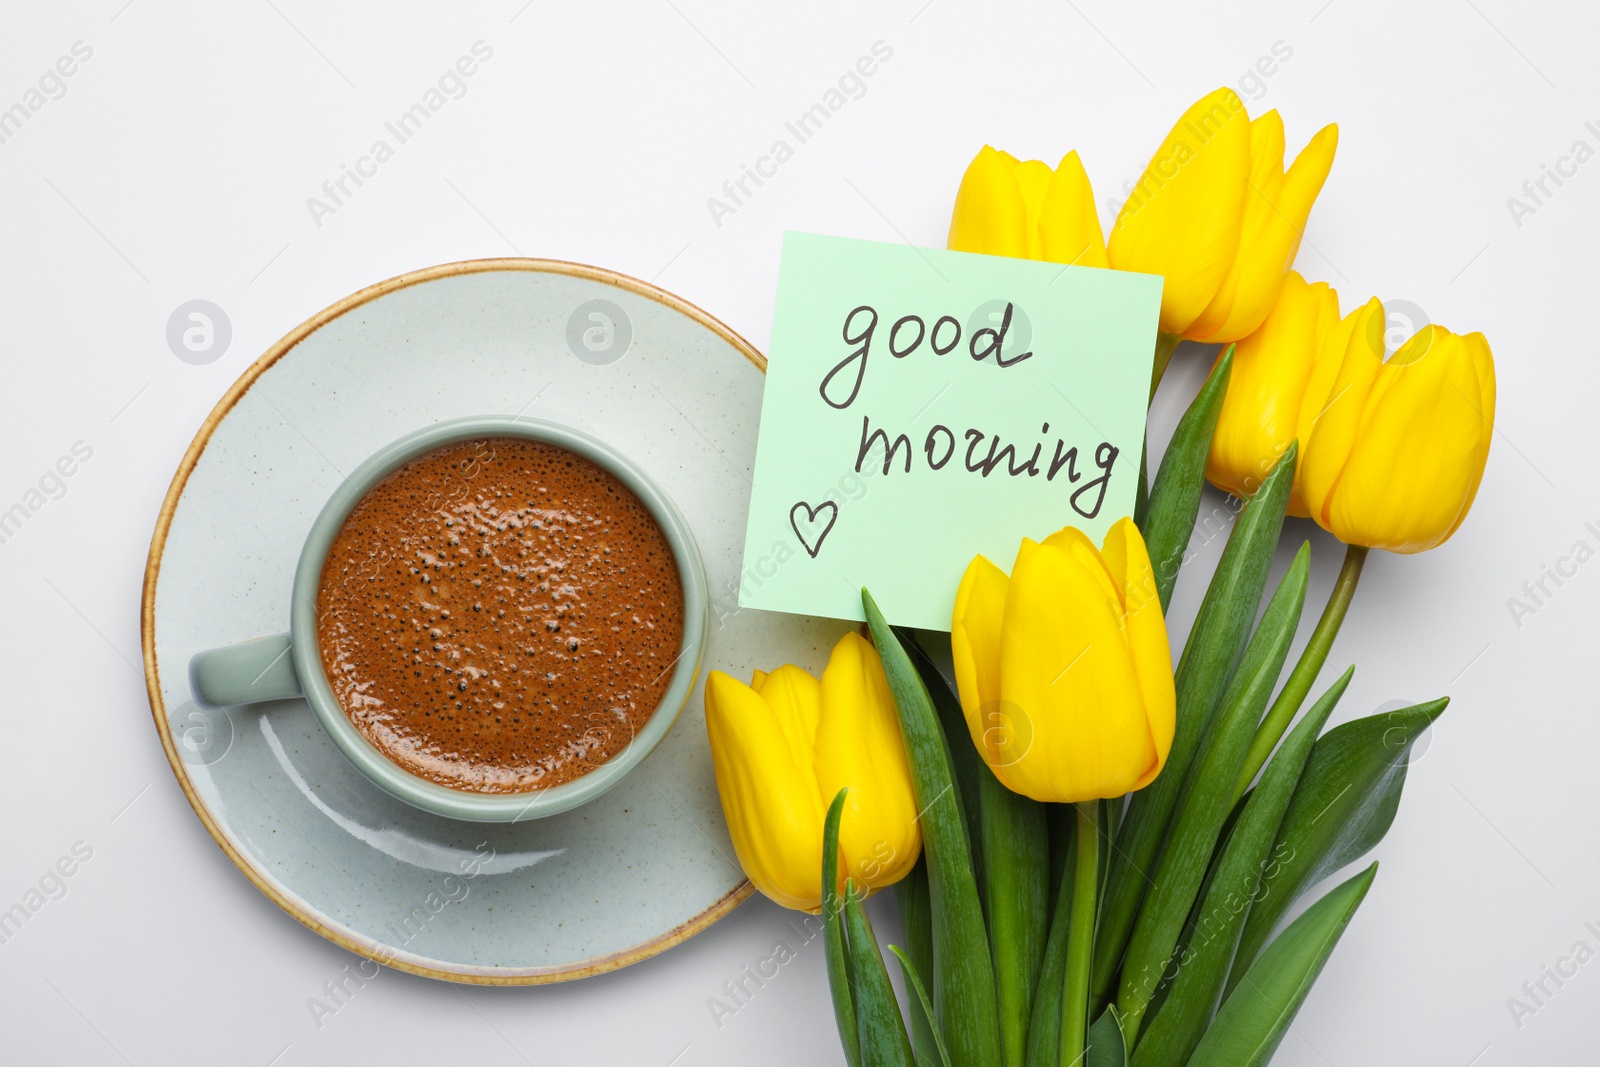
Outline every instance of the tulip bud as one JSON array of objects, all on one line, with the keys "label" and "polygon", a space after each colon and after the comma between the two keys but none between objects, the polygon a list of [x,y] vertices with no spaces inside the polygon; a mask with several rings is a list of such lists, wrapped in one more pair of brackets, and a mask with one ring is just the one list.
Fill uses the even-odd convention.
[{"label": "tulip bud", "polygon": [[1331,329],[1304,402],[1320,411],[1305,447],[1302,489],[1311,517],[1345,543],[1409,554],[1438,546],[1452,535],[1468,513],[1483,475],[1492,436],[1496,389],[1492,353],[1482,333],[1459,336],[1437,325],[1426,326],[1383,362],[1386,314],[1375,298]]},{"label": "tulip bud", "polygon": [[985,146],[969,165],[957,193],[947,246],[953,250],[1105,268],[1108,264],[1105,246],[1089,180],[1076,152],[1069,152],[1054,171],[1041,160],[1019,161],[1007,153]]},{"label": "tulip bud", "polygon": [[1337,126],[1330,124],[1318,132],[1298,155],[1286,173],[1283,164],[1285,148],[1282,120],[1274,109],[1251,123],[1251,175],[1245,196],[1239,249],[1227,275],[1205,310],[1189,327],[1184,336],[1203,343],[1227,343],[1253,333],[1271,311],[1286,274],[1295,260],[1311,209],[1331,169],[1337,145]]},{"label": "tulip bud", "polygon": [[[1338,294],[1324,282],[1308,284],[1298,272],[1290,271],[1274,308],[1260,328],[1236,344],[1230,378],[1211,443],[1205,475],[1215,486],[1242,499],[1253,494],[1293,440],[1307,441],[1318,411],[1306,411],[1303,402],[1324,339],[1339,320]],[[1288,504],[1289,514],[1309,516],[1300,491],[1300,468]]]},{"label": "tulip bud", "polygon": [[720,671],[711,671],[706,682],[706,718],[718,787],[731,838],[742,867],[758,889],[781,906],[814,912],[822,908],[821,867],[823,828],[827,806],[841,787],[849,789],[840,829],[840,890],[846,877],[866,891],[897,883],[915,865],[921,846],[914,795],[896,711],[877,652],[854,631],[838,642],[821,681],[790,664],[768,673],[758,672],[749,687]]},{"label": "tulip bud", "polygon": [[977,749],[1002,783],[1014,791],[1045,802],[1070,802],[1119,796],[1147,785],[1160,772],[1170,748],[1175,724],[1175,696],[1168,640],[1149,556],[1137,527],[1126,517],[1113,526],[1099,550],[1078,529],[1067,527],[1039,543],[1024,540],[1010,578],[984,557],[975,557],[962,580],[952,620],[952,649],[963,713]]},{"label": "tulip bud", "polygon": [[1114,268],[1164,276],[1160,330],[1204,342],[1231,342],[1254,332],[1268,314],[1297,251],[1306,220],[1330,168],[1337,143],[1337,127],[1329,126],[1318,133],[1285,174],[1283,125],[1275,110],[1252,122],[1240,98],[1224,87],[1195,102],[1180,118],[1152,158],[1112,227],[1109,259]]}]

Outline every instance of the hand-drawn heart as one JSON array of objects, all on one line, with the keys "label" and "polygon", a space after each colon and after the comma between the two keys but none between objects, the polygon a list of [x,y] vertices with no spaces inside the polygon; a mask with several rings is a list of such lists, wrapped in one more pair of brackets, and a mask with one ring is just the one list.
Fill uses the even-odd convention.
[{"label": "hand-drawn heart", "polygon": [[[803,501],[794,504],[790,512],[790,524],[810,558],[816,558],[826,537],[833,527],[838,517],[838,504],[832,501],[825,501],[814,508]],[[827,513],[826,521],[819,524],[819,515]],[[808,532],[814,532],[814,542],[807,537]],[[804,512],[804,520],[799,516]]]}]

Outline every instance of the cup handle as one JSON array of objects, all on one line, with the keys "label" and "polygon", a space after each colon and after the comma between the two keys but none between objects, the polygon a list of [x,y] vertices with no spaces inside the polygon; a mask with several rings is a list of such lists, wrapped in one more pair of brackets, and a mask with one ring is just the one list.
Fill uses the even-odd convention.
[{"label": "cup handle", "polygon": [[208,708],[298,697],[304,694],[293,662],[290,634],[286,632],[196,654],[190,662],[189,673],[191,690],[197,702]]}]

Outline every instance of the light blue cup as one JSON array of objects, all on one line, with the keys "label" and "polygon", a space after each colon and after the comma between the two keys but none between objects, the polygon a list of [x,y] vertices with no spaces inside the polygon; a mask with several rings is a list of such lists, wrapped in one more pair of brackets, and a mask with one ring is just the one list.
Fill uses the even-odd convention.
[{"label": "light blue cup", "polygon": [[[554,815],[594,799],[619,782],[653,750],[674,724],[697,680],[708,621],[708,597],[702,561],[688,524],[672,502],[633,462],[600,441],[566,426],[524,418],[480,416],[442,422],[401,437],[365,461],[337,488],[313,524],[298,561],[292,591],[289,632],[196,654],[190,664],[190,686],[198,702],[214,707],[304,697],[337,747],[361,773],[393,796],[433,814],[477,822],[508,823]],[[591,460],[626,485],[648,509],[668,541],[682,582],[684,612],[682,645],[668,686],[656,709],[627,747],[602,765],[569,782],[526,794],[480,794],[452,789],[413,775],[393,762],[361,734],[347,716],[327,680],[317,644],[316,601],[325,557],[349,513],[379,481],[408,461],[441,446],[486,438],[519,438],[558,446]]]}]

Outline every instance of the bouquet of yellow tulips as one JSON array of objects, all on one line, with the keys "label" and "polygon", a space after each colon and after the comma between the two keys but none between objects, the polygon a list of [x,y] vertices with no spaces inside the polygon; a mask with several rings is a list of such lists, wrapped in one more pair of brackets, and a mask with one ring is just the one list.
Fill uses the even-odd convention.
[{"label": "bouquet of yellow tulips", "polygon": [[[1323,729],[1355,670],[1346,669],[1303,711],[1347,610],[1369,549],[1416,553],[1449,539],[1469,511],[1486,463],[1495,405],[1494,364],[1485,338],[1427,326],[1386,359],[1384,310],[1376,300],[1341,318],[1336,292],[1290,271],[1304,225],[1333,161],[1337,131],[1325,128],[1285,171],[1283,126],[1275,112],[1251,120],[1235,93],[1221,89],[1193,105],[1159,148],[1105,241],[1077,153],[1054,168],[985,148],[968,168],[957,197],[949,244],[961,250],[1158,273],[1166,279],[1151,393],[1180,339],[1227,344],[1178,426],[1135,515],[1116,521],[1099,546],[1071,526],[1022,543],[1010,574],[980,556],[965,571],[952,609],[949,680],[912,634],[891,628],[863,589],[868,639],[852,632],[838,644],[820,681],[790,665],[744,683],[713,671],[705,695],[717,777],[734,845],[751,881],[779,904],[822,914],[835,1017],[848,1063],[966,1067],[1250,1067],[1268,1062],[1374,879],[1375,863],[1328,891],[1285,925],[1290,909],[1325,878],[1370,852],[1395,819],[1412,743],[1445,710],[1445,698]],[[1206,479],[1244,501],[1174,671],[1164,615],[1181,571]],[[1305,605],[1311,550],[1307,542],[1269,595],[1268,570],[1287,515],[1312,519],[1348,546],[1332,595],[1299,658],[1280,683]],[[894,884],[904,933],[897,955],[909,1003],[903,1013],[861,900]]]}]

